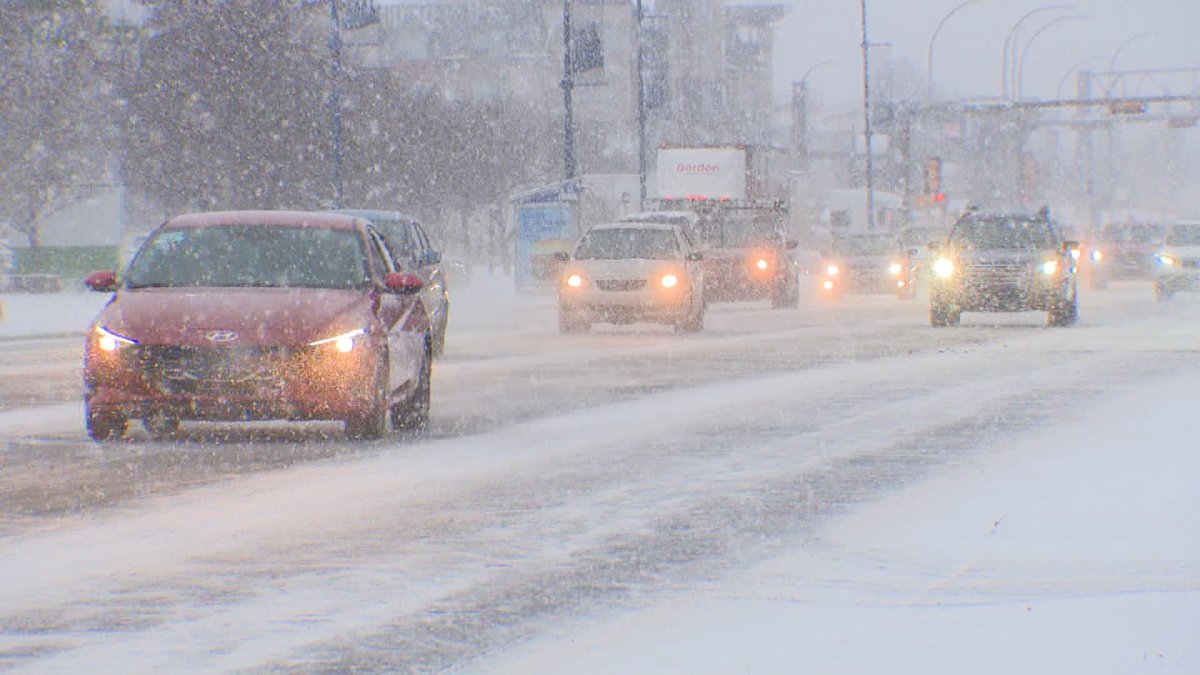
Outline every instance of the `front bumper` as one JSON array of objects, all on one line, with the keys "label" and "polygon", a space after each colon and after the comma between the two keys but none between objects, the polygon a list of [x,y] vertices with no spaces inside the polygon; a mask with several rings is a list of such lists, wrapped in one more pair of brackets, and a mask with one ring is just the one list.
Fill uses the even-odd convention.
[{"label": "front bumper", "polygon": [[964,268],[949,279],[934,277],[931,283],[931,299],[937,303],[954,305],[964,311],[1050,311],[1059,306],[1064,299],[1066,279],[1062,274],[1046,275],[1033,268],[1022,266],[976,266]]},{"label": "front bumper", "polygon": [[102,351],[90,342],[85,353],[84,384],[89,410],[116,413],[129,418],[144,418],[159,414],[176,419],[220,421],[259,420],[322,420],[343,419],[370,410],[375,403],[376,381],[381,350],[368,339],[344,355],[328,345],[313,347],[253,346],[222,347],[132,344],[111,352]]}]

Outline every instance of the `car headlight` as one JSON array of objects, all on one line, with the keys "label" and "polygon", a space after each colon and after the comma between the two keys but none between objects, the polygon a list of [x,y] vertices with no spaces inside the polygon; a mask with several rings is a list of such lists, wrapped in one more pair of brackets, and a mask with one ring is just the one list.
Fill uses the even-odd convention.
[{"label": "car headlight", "polygon": [[95,335],[96,343],[100,350],[107,352],[113,352],[125,346],[138,344],[137,340],[112,332],[101,326],[97,325],[95,329]]},{"label": "car headlight", "polygon": [[1099,262],[1104,258],[1102,251],[1098,250],[1093,250],[1090,255],[1091,260],[1095,262]]},{"label": "car headlight", "polygon": [[565,283],[568,287],[575,288],[581,288],[583,281],[583,277],[578,274],[570,274],[565,279]]},{"label": "car headlight", "polygon": [[1057,273],[1059,269],[1059,263],[1055,260],[1051,260],[1043,263],[1041,267],[1042,273],[1045,275],[1053,275]]},{"label": "car headlight", "polygon": [[665,274],[661,279],[661,285],[665,288],[672,288],[676,286],[679,281],[678,277],[674,274]]},{"label": "car headlight", "polygon": [[1070,255],[1073,260],[1078,260],[1081,255],[1081,250],[1077,248],[1071,248],[1070,251]]},{"label": "car headlight", "polygon": [[765,259],[758,259],[754,265],[758,270],[762,271],[766,271],[770,266],[769,262]]},{"label": "car headlight", "polygon": [[889,272],[893,275],[898,275],[902,272],[903,266],[899,263],[892,263],[889,268]]},{"label": "car headlight", "polygon": [[338,352],[347,353],[353,351],[360,338],[366,335],[367,331],[363,327],[355,330],[331,337],[315,341],[309,343],[309,346],[314,346],[332,345]]},{"label": "car headlight", "polygon": [[840,270],[839,266],[835,265],[829,265],[826,269],[827,274],[831,276],[835,276],[839,274]]},{"label": "car headlight", "polygon": [[953,261],[947,258],[939,258],[934,264],[932,270],[937,277],[945,279],[951,277],[955,272],[955,265]]},{"label": "car headlight", "polygon": [[1170,266],[1175,265],[1176,261],[1173,257],[1166,255],[1160,255],[1156,256],[1162,264],[1166,266]]}]

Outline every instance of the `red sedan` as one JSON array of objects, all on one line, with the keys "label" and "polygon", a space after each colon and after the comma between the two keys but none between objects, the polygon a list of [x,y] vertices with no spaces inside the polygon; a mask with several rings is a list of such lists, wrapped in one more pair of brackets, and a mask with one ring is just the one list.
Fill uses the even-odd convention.
[{"label": "red sedan", "polygon": [[385,433],[389,418],[396,429],[421,430],[428,422],[432,357],[429,319],[419,301],[420,277],[396,271],[385,241],[366,220],[345,215],[273,211],[196,213],[172,218],[151,233],[119,281],[114,270],[92,273],[85,282],[92,290],[115,293],[88,331],[84,359],[86,423],[89,435],[96,440],[121,439],[131,420],[139,419],[155,437],[170,437],[178,431],[181,420],[233,421],[252,420],[342,420],[350,438],[377,438]]}]

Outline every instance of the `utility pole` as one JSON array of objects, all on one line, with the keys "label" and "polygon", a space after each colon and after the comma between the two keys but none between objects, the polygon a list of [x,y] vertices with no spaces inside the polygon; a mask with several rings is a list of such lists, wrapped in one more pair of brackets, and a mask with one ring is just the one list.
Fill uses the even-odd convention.
[{"label": "utility pole", "polygon": [[869,56],[870,44],[868,38],[868,30],[866,0],[860,0],[861,18],[863,75],[864,129],[865,153],[865,174],[867,217],[868,230],[874,232],[876,227],[874,209],[871,107],[869,79]]},{"label": "utility pole", "polygon": [[564,97],[564,183],[574,180],[576,173],[576,163],[574,143],[573,106],[573,92],[574,80],[572,51],[571,0],[563,0],[564,61],[564,72],[561,84]]},{"label": "utility pole", "polygon": [[332,88],[329,105],[331,109],[332,123],[331,131],[333,148],[332,178],[334,186],[333,209],[341,208],[343,196],[342,153],[342,124],[339,83],[341,67],[341,56],[342,44],[340,34],[339,0],[330,0],[331,34],[329,44],[331,52],[331,66]]},{"label": "utility pole", "polygon": [[635,14],[636,48],[636,79],[638,115],[638,156],[639,178],[639,212],[644,211],[647,195],[647,174],[646,135],[647,117],[646,113],[644,83],[644,59],[643,20],[644,16],[642,0],[637,0]]}]

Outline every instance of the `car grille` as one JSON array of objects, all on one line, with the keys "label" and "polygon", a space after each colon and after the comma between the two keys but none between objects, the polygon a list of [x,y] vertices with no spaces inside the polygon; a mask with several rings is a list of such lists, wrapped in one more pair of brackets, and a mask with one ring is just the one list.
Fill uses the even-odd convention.
[{"label": "car grille", "polygon": [[277,388],[291,356],[289,349],[282,347],[249,347],[243,346],[209,347],[141,345],[137,353],[137,362],[147,382],[165,393],[208,396],[255,396],[267,389]]},{"label": "car grille", "polygon": [[964,267],[964,274],[970,283],[981,286],[993,286],[1020,285],[1028,278],[1030,269],[1027,265],[1019,264],[971,264]]},{"label": "car grille", "polygon": [[595,282],[597,287],[604,291],[633,291],[640,290],[646,287],[647,283],[646,279],[634,279],[630,280],[598,280]]}]

